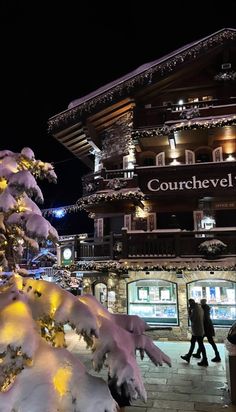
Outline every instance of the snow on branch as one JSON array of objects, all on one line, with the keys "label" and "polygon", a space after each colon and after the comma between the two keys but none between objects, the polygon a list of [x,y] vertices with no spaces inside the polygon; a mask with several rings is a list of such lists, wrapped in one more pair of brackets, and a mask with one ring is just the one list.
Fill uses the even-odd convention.
[{"label": "snow on branch", "polygon": [[131,401],[139,398],[146,402],[146,393],[139,368],[136,359],[136,351],[139,350],[142,356],[145,352],[155,365],[170,364],[170,359],[143,333],[147,328],[147,324],[137,316],[111,314],[92,295],[84,295],[77,297],[64,290],[57,285],[46,281],[23,278],[17,274],[2,282],[0,289],[0,350],[1,354],[0,373],[0,412],[19,412],[23,410],[29,410],[33,412],[95,412],[116,412],[116,404],[111,395],[105,381],[99,377],[91,376],[77,357],[65,350],[64,332],[63,325],[70,324],[92,347],[92,357],[94,368],[97,372],[105,365],[111,378],[115,380],[118,390],[121,385],[125,386]]},{"label": "snow on branch", "polygon": [[[0,294],[1,307],[0,314],[0,349],[1,353],[0,376],[0,412],[24,411],[37,412],[69,412],[76,411],[93,412],[96,407],[96,412],[116,412],[116,405],[105,382],[100,378],[89,375],[82,363],[65,349],[61,348],[55,348],[46,343],[38,333],[40,329],[34,321],[27,300],[21,293],[12,293],[13,289],[11,285],[8,290]],[[90,393],[94,395],[89,397]]]},{"label": "snow on branch", "polygon": [[36,179],[46,179],[52,182],[56,183],[56,175],[52,165],[35,159],[34,153],[31,148],[24,147],[20,153],[16,153],[6,150],[0,151],[0,233],[5,235],[4,250],[1,249],[1,264],[8,270],[14,270],[18,261],[22,254],[26,245],[38,250],[38,241],[49,239],[56,242],[58,238],[57,232],[46,219],[42,216],[42,212],[32,199],[33,198],[39,202],[43,202],[43,195],[37,183]]}]

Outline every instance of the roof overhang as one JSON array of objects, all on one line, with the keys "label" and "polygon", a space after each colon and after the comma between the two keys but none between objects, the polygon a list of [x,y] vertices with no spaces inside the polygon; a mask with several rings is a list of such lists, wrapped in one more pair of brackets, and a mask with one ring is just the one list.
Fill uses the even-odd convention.
[{"label": "roof overhang", "polygon": [[118,79],[105,85],[94,91],[80,98],[75,100],[70,103],[67,110],[49,119],[49,128],[53,128],[53,123],[62,123],[77,116],[80,117],[84,114],[88,116],[95,112],[98,107],[104,107],[129,95],[139,88],[151,84],[156,76],[163,78],[176,70],[186,62],[193,61],[222,44],[231,41],[235,41],[236,37],[236,30],[231,28],[224,28],[216,32],[203,38],[186,45],[168,54],[161,58],[141,66],[133,71]]}]

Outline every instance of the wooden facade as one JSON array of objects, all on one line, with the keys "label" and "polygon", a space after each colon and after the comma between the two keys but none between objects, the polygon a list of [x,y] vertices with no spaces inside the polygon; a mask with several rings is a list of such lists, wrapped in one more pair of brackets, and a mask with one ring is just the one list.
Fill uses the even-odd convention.
[{"label": "wooden facade", "polygon": [[[94,223],[94,235],[77,242],[77,259],[82,268],[99,268],[96,276],[88,276],[87,284],[95,286],[101,278],[110,292],[113,286],[116,294],[111,306],[115,310],[138,314],[136,303],[147,308],[151,300],[152,307],[139,314],[152,323],[170,324],[165,319],[177,312],[175,325],[181,338],[186,338],[187,316],[182,315],[181,310],[186,311],[187,297],[207,297],[215,311],[216,324],[222,324],[219,308],[230,307],[231,318],[224,325],[229,325],[235,313],[236,224],[236,31],[232,29],[223,29],[218,32],[184,47],[158,60],[146,65],[70,104],[67,110],[49,119],[49,128],[54,137],[89,166],[92,171],[83,177],[83,197],[78,200],[78,207],[87,210]],[[177,299],[178,291],[173,292],[179,303],[174,311],[171,310],[171,293],[167,283],[185,286],[185,292]],[[208,242],[209,249],[223,243],[222,250],[212,252],[201,247],[202,242]],[[207,287],[212,283],[212,272],[217,272],[215,278],[227,283]],[[198,280],[203,282],[200,296],[194,295],[198,290]],[[166,310],[159,316],[158,304],[166,306]],[[189,286],[191,282],[196,282],[195,289]],[[108,266],[107,273],[104,279],[104,269]],[[233,291],[219,292],[222,288]],[[176,277],[180,270],[182,277]],[[223,298],[224,293],[231,297]],[[138,299],[137,290],[142,298]]]}]

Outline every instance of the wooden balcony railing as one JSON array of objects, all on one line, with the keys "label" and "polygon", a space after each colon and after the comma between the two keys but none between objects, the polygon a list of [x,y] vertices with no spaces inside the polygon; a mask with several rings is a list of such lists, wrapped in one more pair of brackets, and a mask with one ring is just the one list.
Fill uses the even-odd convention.
[{"label": "wooden balcony railing", "polygon": [[92,237],[87,238],[86,240],[79,243],[78,256],[80,260],[107,260],[114,259],[116,255],[114,248],[115,243],[121,239],[122,235],[116,235],[111,233],[111,234],[100,239]]},{"label": "wooden balcony railing", "polygon": [[[87,196],[102,190],[112,189],[116,190],[119,187],[115,187],[117,183],[122,189],[122,187],[126,188],[137,187],[137,177],[134,172],[134,169],[121,169],[109,170],[103,169],[98,173],[92,173],[87,175],[82,178],[83,190],[83,196]],[[118,178],[119,182],[116,181]]]},{"label": "wooden balcony railing", "polygon": [[[193,257],[204,257],[199,248],[200,243],[206,240],[217,239],[225,243],[227,246],[223,256],[231,257],[236,255],[236,228],[214,228],[214,230],[206,231],[207,230],[197,231],[182,231],[178,229],[164,230],[158,230],[150,232],[138,231],[131,231],[123,230],[122,235],[117,235],[112,233],[102,239],[89,238],[79,244],[78,256],[80,260],[116,260],[130,258],[140,259],[145,258],[155,258],[155,259],[180,257],[184,258]],[[119,248],[116,247],[119,242]]]},{"label": "wooden balcony railing", "polygon": [[182,113],[191,109],[198,109],[199,113],[199,118],[203,117],[216,116],[235,114],[236,104],[236,97],[225,99],[215,99],[208,101],[202,101],[190,103],[185,103],[181,105],[171,104],[167,106],[158,106],[147,108],[136,108],[134,114],[134,127],[135,129],[144,127],[161,126],[166,122],[175,121],[180,121],[182,118]]}]

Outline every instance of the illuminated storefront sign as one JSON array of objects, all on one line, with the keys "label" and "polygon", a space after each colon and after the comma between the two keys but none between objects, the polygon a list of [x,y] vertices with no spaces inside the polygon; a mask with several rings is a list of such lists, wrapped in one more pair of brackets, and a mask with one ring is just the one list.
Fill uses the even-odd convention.
[{"label": "illuminated storefront sign", "polygon": [[[137,167],[136,172],[138,176],[138,183],[140,188],[144,194],[152,194],[176,196],[184,194],[186,195],[195,193],[198,195],[207,195],[220,196],[221,194],[230,196],[234,196],[236,187],[236,176],[235,172],[236,168],[236,162],[232,162],[235,164],[229,164],[229,162],[223,162],[218,166],[212,163],[188,165],[189,166],[184,165],[160,167],[155,166],[146,168],[144,167]],[[230,201],[232,199],[226,199]]]},{"label": "illuminated storefront sign", "polygon": [[228,173],[225,177],[199,180],[194,174],[189,180],[171,181],[161,181],[161,179],[152,179],[147,182],[147,186],[148,190],[153,192],[164,191],[174,191],[191,190],[208,189],[208,188],[212,189],[221,187],[222,188],[231,188],[236,186],[235,176],[232,176],[232,173]]}]

